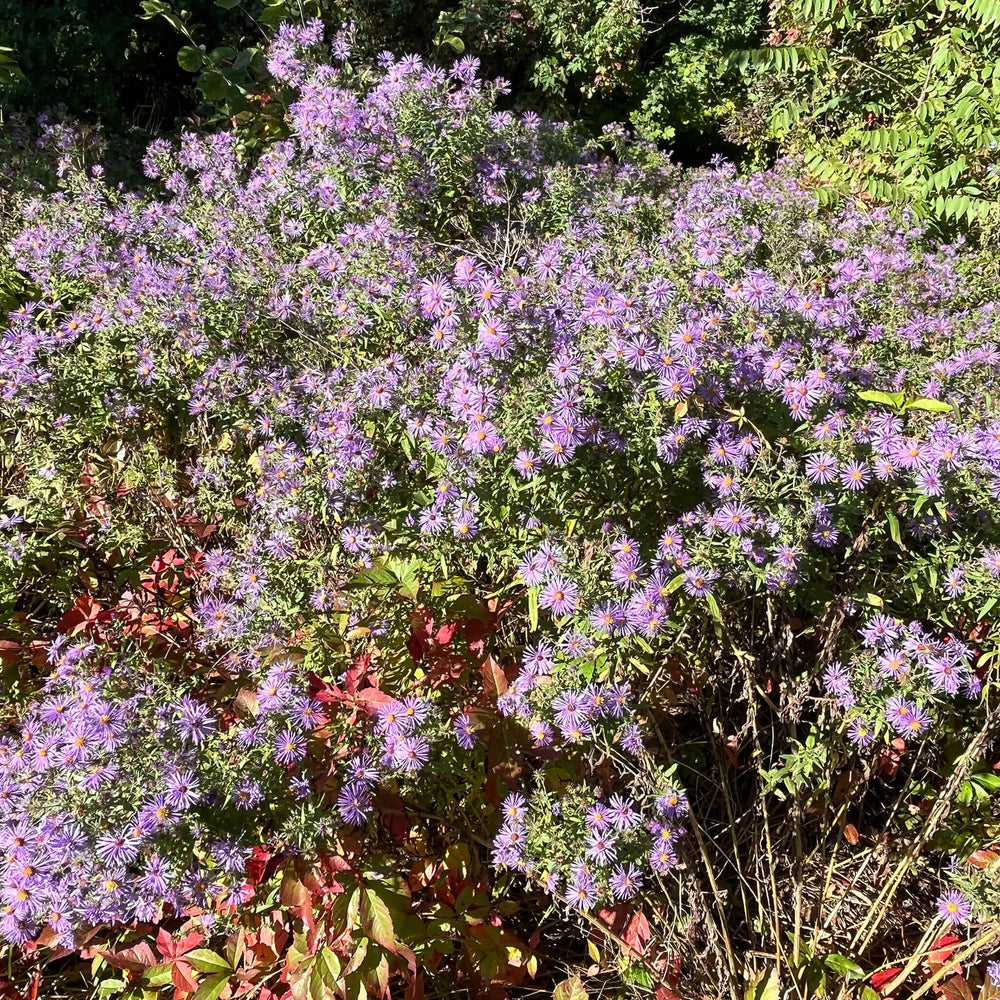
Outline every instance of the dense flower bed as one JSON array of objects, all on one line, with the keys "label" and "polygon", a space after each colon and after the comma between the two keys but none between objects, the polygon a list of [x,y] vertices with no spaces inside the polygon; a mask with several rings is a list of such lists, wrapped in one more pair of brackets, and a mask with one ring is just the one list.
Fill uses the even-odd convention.
[{"label": "dense flower bed", "polygon": [[[704,780],[724,742],[734,767],[753,738],[753,796],[816,800],[843,817],[835,785],[898,780],[926,800],[935,773],[965,781],[996,746],[994,648],[987,626],[1000,589],[1000,426],[996,310],[959,248],[927,245],[913,224],[858,205],[827,215],[787,168],[744,178],[723,164],[688,173],[610,130],[599,146],[582,145],[566,126],[497,109],[504,84],[478,80],[472,59],[448,71],[386,56],[377,74],[351,67],[344,38],[321,60],[319,26],[278,34],[269,69],[300,94],[291,110],[294,135],[247,164],[230,133],[153,143],[144,162],[154,193],[123,192],[74,162],[69,138],[54,128],[43,138],[62,155],[58,193],[23,199],[23,222],[8,251],[36,293],[10,315],[0,346],[5,506],[0,576],[24,635],[41,624],[45,663],[11,689],[17,718],[2,743],[3,937],[24,944],[48,927],[67,949],[83,929],[242,906],[255,892],[245,862],[262,843],[334,853],[357,829],[377,839],[387,793],[431,819],[485,805],[492,864],[524,875],[578,911],[645,903],[689,920],[707,878],[705,837],[685,848],[690,823],[718,836]],[[932,899],[949,885],[929,872],[936,856],[974,851],[993,835],[997,817],[987,773],[979,797],[918,864]],[[977,869],[956,869],[954,919],[995,918],[996,893]],[[909,816],[888,818],[898,856],[941,833],[942,816],[918,831]],[[136,574],[168,546],[186,555],[168,587]],[[758,697],[798,736],[777,746],[760,737]]]}]

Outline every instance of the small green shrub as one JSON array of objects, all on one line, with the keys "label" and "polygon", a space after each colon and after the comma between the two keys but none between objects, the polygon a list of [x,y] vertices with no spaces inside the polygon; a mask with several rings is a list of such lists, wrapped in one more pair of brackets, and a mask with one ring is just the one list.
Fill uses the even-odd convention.
[{"label": "small green shrub", "polygon": [[751,100],[731,132],[733,137],[752,146],[777,141],[784,151],[802,154],[807,171],[822,184],[821,195],[828,202],[850,191],[876,202],[904,203],[947,229],[996,219],[998,186],[995,162],[1000,130],[1000,5],[993,0],[908,0],[891,3],[880,0],[778,0],[771,9],[772,31],[764,47],[746,50],[734,58],[751,81]]}]

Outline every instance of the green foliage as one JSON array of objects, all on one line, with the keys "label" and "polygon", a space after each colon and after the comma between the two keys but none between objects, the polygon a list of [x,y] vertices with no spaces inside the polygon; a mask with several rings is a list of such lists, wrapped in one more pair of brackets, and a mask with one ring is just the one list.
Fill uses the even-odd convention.
[{"label": "green foliage", "polygon": [[[61,104],[72,114],[100,121],[121,134],[131,125],[150,133],[190,109],[190,76],[176,63],[172,29],[166,24],[146,24],[138,19],[139,4],[125,0],[0,0],[0,44],[14,50],[21,75],[11,80],[4,54],[0,49],[0,84],[7,107],[30,113]],[[229,11],[209,0],[192,0],[184,5],[191,11],[190,17],[206,23],[211,34],[220,37],[233,30],[241,19],[240,11]]]},{"label": "green foliage", "polygon": [[919,215],[947,228],[995,219],[998,188],[994,158],[1000,135],[1000,5],[994,0],[910,0],[900,3],[818,0],[782,0],[772,8],[772,32],[765,47],[744,50],[732,59],[750,81],[751,99],[731,134],[754,147],[775,140],[786,151],[801,154],[808,172],[821,184],[821,196],[829,203],[849,191],[874,202],[911,203]]},{"label": "green foliage", "polygon": [[676,22],[677,36],[649,69],[647,91],[638,110],[632,113],[632,121],[643,136],[653,140],[671,140],[679,133],[716,132],[745,100],[743,81],[729,59],[730,52],[756,43],[763,29],[764,21],[761,4],[735,4],[714,0],[702,0],[680,10]]},{"label": "green foliage", "polygon": [[0,46],[0,89],[12,86],[24,77],[20,69],[13,54],[13,50],[7,47]]}]

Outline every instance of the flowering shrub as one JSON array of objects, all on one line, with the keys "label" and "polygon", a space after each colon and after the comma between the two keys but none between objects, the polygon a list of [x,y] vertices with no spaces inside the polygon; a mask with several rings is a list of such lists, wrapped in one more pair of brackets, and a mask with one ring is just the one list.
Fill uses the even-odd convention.
[{"label": "flowering shrub", "polygon": [[[331,859],[366,885],[356,857],[401,857],[435,828],[488,848],[499,880],[539,885],[623,944],[619,970],[635,983],[675,989],[765,977],[754,956],[779,950],[798,984],[880,971],[905,899],[934,914],[939,890],[961,893],[951,917],[995,919],[994,863],[965,863],[996,839],[995,647],[989,625],[1000,579],[1000,412],[996,409],[997,309],[961,248],[927,244],[915,224],[855,205],[827,214],[785,168],[744,178],[723,164],[687,174],[611,129],[600,144],[581,144],[568,127],[495,108],[504,84],[479,80],[473,59],[445,70],[385,57],[379,72],[352,68],[344,35],[323,60],[319,25],[279,31],[268,68],[296,91],[289,139],[244,163],[231,133],[153,143],[144,160],[150,191],[126,192],[66,159],[58,192],[21,198],[22,222],[7,251],[33,292],[10,313],[0,349],[5,507],[0,579],[11,612],[11,733],[2,743],[4,938],[23,943],[51,930],[68,949],[93,925],[147,923],[240,908],[265,882],[244,877],[253,850]],[[361,889],[354,925],[329,887],[305,893],[329,918],[329,942],[372,940],[374,966],[328,965],[312,903],[286,893],[310,937],[288,956],[284,979],[308,958],[292,995],[350,980],[384,993],[390,974],[414,977],[418,930],[403,945]],[[864,919],[822,921],[858,901],[826,892],[838,863],[834,837],[884,834],[888,870]],[[172,546],[197,564],[153,609],[132,596],[149,561]],[[497,909],[490,933],[490,983],[535,963]],[[395,925],[410,928],[421,904],[405,895]],[[855,882],[867,872],[864,848],[850,861]],[[777,916],[791,880],[794,917]],[[938,869],[955,854],[953,887]]]}]

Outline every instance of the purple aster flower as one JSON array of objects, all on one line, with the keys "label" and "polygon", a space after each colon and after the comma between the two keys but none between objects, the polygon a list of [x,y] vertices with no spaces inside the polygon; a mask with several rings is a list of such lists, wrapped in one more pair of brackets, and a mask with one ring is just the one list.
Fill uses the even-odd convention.
[{"label": "purple aster flower", "polygon": [[553,730],[550,724],[542,720],[533,720],[528,727],[536,748],[547,746],[552,742],[553,736]]},{"label": "purple aster flower", "polygon": [[274,744],[274,756],[278,763],[289,766],[302,759],[306,753],[306,740],[302,734],[286,727],[276,738]]},{"label": "purple aster flower", "polygon": [[656,799],[656,809],[667,819],[679,819],[686,815],[689,809],[689,803],[685,794],[675,787],[670,787]]},{"label": "purple aster flower", "polygon": [[695,566],[691,566],[683,573],[683,586],[685,591],[692,596],[701,598],[706,597],[713,592],[713,584],[719,578],[716,571]]},{"label": "purple aster flower", "polygon": [[579,607],[579,591],[575,583],[560,576],[553,576],[539,594],[539,606],[550,610],[556,615],[565,615],[574,613]]},{"label": "purple aster flower", "polygon": [[517,472],[525,479],[532,479],[538,474],[541,465],[539,457],[535,452],[528,450],[521,450],[517,454],[514,460],[514,466]]},{"label": "purple aster flower", "polygon": [[640,868],[632,863],[615,866],[609,881],[609,886],[615,899],[622,902],[630,900],[641,890],[643,882],[642,874]]},{"label": "purple aster flower", "polygon": [[595,830],[588,837],[586,843],[586,855],[601,865],[610,864],[617,860],[615,837],[605,830]]},{"label": "purple aster flower", "polygon": [[594,731],[592,724],[586,718],[578,718],[575,720],[566,719],[561,722],[557,719],[557,724],[563,737],[566,741],[574,744],[583,742],[593,737]]},{"label": "purple aster flower", "polygon": [[636,722],[623,727],[619,737],[620,744],[627,752],[635,756],[639,756],[645,748],[642,738],[641,728]]},{"label": "purple aster flower", "polygon": [[950,571],[947,575],[944,582],[944,589],[947,595],[952,598],[957,598],[965,591],[964,567],[958,566]]},{"label": "purple aster flower", "polygon": [[994,578],[1000,579],[1000,549],[989,549],[984,552],[981,558],[981,563]]},{"label": "purple aster flower", "polygon": [[577,872],[567,886],[564,897],[567,903],[574,909],[587,910],[593,906],[599,896],[596,883],[592,876],[584,872]]},{"label": "purple aster flower", "polygon": [[548,643],[541,641],[537,645],[525,647],[522,660],[525,671],[534,676],[544,676],[549,674],[554,666],[554,654],[552,648]]},{"label": "purple aster flower", "polygon": [[430,757],[430,745],[425,738],[418,736],[412,736],[399,739],[393,757],[395,764],[406,772],[414,773],[418,771],[426,764]]},{"label": "purple aster flower", "polygon": [[611,824],[620,831],[626,831],[635,827],[640,821],[640,815],[633,807],[632,803],[627,799],[617,794],[611,794],[608,805],[608,817]]},{"label": "purple aster flower", "polygon": [[183,810],[195,805],[200,800],[200,788],[198,778],[192,770],[174,771],[165,780],[167,803],[175,808]]},{"label": "purple aster flower", "polygon": [[139,842],[123,831],[116,831],[105,834],[96,840],[96,853],[106,865],[116,867],[127,864],[137,857],[139,850]]},{"label": "purple aster flower", "polygon": [[263,801],[264,796],[259,782],[249,777],[244,777],[233,793],[232,798],[237,808],[246,811],[252,810]]},{"label": "purple aster flower", "polygon": [[343,786],[338,794],[337,808],[344,822],[354,826],[360,826],[365,824],[372,813],[372,803],[371,790],[367,784],[355,781]]},{"label": "purple aster flower", "polygon": [[806,460],[805,471],[806,477],[812,482],[823,485],[827,484],[833,481],[839,469],[839,463],[835,456],[825,452],[811,454]]},{"label": "purple aster flower", "polygon": [[184,740],[197,746],[201,744],[213,734],[216,728],[216,721],[206,706],[185,695],[177,707],[177,726]]},{"label": "purple aster flower", "polygon": [[398,736],[410,731],[412,724],[404,714],[405,709],[401,702],[395,700],[379,705],[376,711],[377,719],[374,732],[390,737]]},{"label": "purple aster flower", "polygon": [[937,900],[937,910],[940,918],[953,925],[963,925],[968,923],[972,915],[972,904],[960,890],[950,889],[943,893]]},{"label": "purple aster flower", "polygon": [[610,807],[600,802],[596,802],[586,811],[585,818],[585,824],[590,831],[603,831],[611,824]]},{"label": "purple aster flower", "polygon": [[867,747],[873,743],[875,738],[873,729],[869,722],[863,717],[859,716],[851,721],[848,727],[847,734],[848,738],[852,743],[861,748]]},{"label": "purple aster flower", "polygon": [[475,746],[478,740],[478,737],[471,719],[467,713],[462,713],[454,719],[453,725],[456,741],[460,748],[468,750]]},{"label": "purple aster flower", "polygon": [[671,843],[664,841],[658,841],[650,851],[648,860],[652,869],[659,874],[665,874],[677,865],[676,853]]},{"label": "purple aster flower", "polygon": [[563,728],[567,725],[571,725],[582,720],[586,713],[584,698],[576,692],[560,692],[553,700],[551,708],[555,713],[555,720],[557,725]]},{"label": "purple aster flower", "polygon": [[866,646],[884,648],[890,646],[900,639],[902,635],[902,627],[900,623],[885,615],[874,615],[860,632]]},{"label": "purple aster flower", "polygon": [[932,657],[924,664],[931,684],[935,690],[942,691],[950,695],[955,695],[967,680],[968,675],[963,665],[955,662],[946,657]]},{"label": "purple aster flower", "polygon": [[738,536],[749,534],[753,529],[755,516],[751,508],[743,504],[730,503],[720,507],[715,516],[719,528],[724,532],[731,535]]},{"label": "purple aster flower", "polygon": [[854,706],[856,700],[852,689],[849,675],[842,664],[837,661],[829,665],[823,675],[824,685],[829,693],[835,696],[840,707],[844,709],[849,709]]},{"label": "purple aster flower", "polygon": [[507,795],[501,804],[501,812],[504,818],[504,824],[521,824],[527,815],[527,803],[525,798],[521,793],[513,792]]},{"label": "purple aster flower", "polygon": [[840,482],[845,489],[852,492],[863,490],[871,480],[871,474],[866,462],[852,461],[845,464],[840,473]]}]

